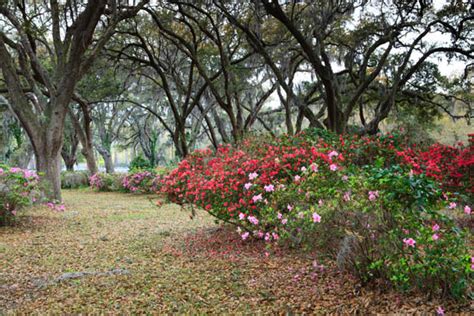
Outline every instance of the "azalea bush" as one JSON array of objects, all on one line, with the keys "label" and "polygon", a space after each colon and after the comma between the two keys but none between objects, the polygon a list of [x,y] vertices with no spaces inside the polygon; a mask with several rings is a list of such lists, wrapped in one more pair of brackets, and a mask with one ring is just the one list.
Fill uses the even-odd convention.
[{"label": "azalea bush", "polygon": [[126,190],[122,187],[123,178],[126,176],[122,174],[111,174],[98,172],[89,177],[90,187],[95,190],[104,192],[113,191],[121,191],[125,192]]},{"label": "azalea bush", "polygon": [[[163,179],[161,191],[173,202],[201,207],[220,220],[237,226],[242,240],[261,239],[270,244],[310,248],[319,246],[337,259],[341,268],[350,271],[363,282],[381,280],[405,290],[416,288],[427,289],[456,297],[465,295],[472,272],[471,258],[465,244],[465,235],[444,211],[446,203],[452,207],[454,199],[443,193],[434,182],[431,174],[414,170],[410,164],[396,165],[400,160],[400,152],[405,150],[402,138],[392,135],[377,137],[338,136],[327,133],[305,134],[294,137],[283,137],[269,140],[249,139],[236,146],[222,146],[215,153],[208,149],[196,151],[185,159]],[[464,205],[466,216],[470,216],[470,205]]]},{"label": "azalea bush", "polygon": [[151,193],[155,193],[159,190],[161,182],[161,177],[154,172],[153,170],[151,171],[136,170],[136,171],[129,173],[123,177],[122,183],[122,187],[128,192]]},{"label": "azalea bush", "polygon": [[0,165],[0,226],[11,223],[13,220],[24,207],[32,204],[41,198],[41,192],[39,182],[39,177],[35,172],[28,170],[14,167],[10,168],[4,165]]}]

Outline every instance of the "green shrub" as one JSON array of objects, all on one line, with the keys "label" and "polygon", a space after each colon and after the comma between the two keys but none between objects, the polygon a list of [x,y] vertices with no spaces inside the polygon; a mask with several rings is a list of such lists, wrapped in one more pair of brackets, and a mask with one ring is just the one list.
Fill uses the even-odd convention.
[{"label": "green shrub", "polygon": [[142,156],[140,155],[138,155],[130,162],[129,169],[132,172],[142,170],[148,170],[153,169],[153,167],[149,161]]},{"label": "green shrub", "polygon": [[89,184],[89,173],[86,171],[63,171],[61,174],[61,184],[62,188],[67,189],[71,189],[83,187],[87,187]]},{"label": "green shrub", "polygon": [[457,227],[446,211],[447,203],[437,185],[424,175],[412,175],[398,166],[387,168],[376,167],[354,168],[341,172],[337,171],[333,172],[321,168],[316,172],[306,171],[299,181],[289,184],[282,190],[276,190],[259,215],[257,232],[247,218],[244,224],[246,229],[257,236],[284,244],[310,248],[318,246],[336,259],[340,268],[349,271],[364,283],[377,279],[382,279],[405,291],[416,288],[457,298],[465,296],[472,277],[471,259],[465,241],[465,233]]}]

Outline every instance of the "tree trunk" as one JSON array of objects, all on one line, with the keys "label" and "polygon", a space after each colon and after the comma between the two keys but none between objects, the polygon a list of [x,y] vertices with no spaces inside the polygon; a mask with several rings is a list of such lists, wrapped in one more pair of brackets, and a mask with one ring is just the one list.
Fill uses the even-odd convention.
[{"label": "tree trunk", "polygon": [[111,152],[102,148],[103,149],[99,149],[99,153],[100,153],[104,160],[105,167],[106,171],[106,173],[110,174],[115,172],[114,168],[114,164],[112,158]]},{"label": "tree trunk", "polygon": [[76,162],[76,158],[75,157],[71,157],[64,154],[62,154],[62,157],[67,171],[74,171],[74,166]]},{"label": "tree trunk", "polygon": [[46,196],[51,200],[57,201],[61,201],[61,177],[60,179],[61,164],[60,153],[58,152],[54,153],[46,148],[45,149],[36,153],[35,154],[37,166],[37,171],[44,173],[43,177],[45,178],[48,183],[48,187],[46,191]]},{"label": "tree trunk", "polygon": [[97,163],[96,162],[95,157],[92,146],[85,146],[83,145],[81,152],[86,159],[87,168],[91,175],[97,173],[98,171]]}]

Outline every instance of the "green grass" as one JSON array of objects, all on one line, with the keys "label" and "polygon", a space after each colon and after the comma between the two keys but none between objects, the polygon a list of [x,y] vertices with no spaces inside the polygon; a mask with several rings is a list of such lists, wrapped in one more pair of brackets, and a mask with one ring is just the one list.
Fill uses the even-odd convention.
[{"label": "green grass", "polygon": [[[116,193],[98,193],[81,189],[63,191],[67,212],[57,213],[45,207],[36,207],[26,211],[17,226],[0,228],[0,314],[45,314],[96,313],[155,314],[170,313],[255,314],[298,313],[407,312],[413,309],[433,312],[437,305],[425,299],[419,301],[403,300],[395,307],[398,295],[392,292],[384,293],[371,290],[355,293],[353,281],[338,273],[329,263],[326,271],[312,278],[311,267],[314,258],[305,254],[289,253],[264,257],[265,247],[260,243],[245,243],[228,230],[217,229],[212,218],[200,211],[193,221],[178,205],[166,204],[158,209],[151,196]],[[67,272],[107,272],[115,269],[127,270],[129,274],[102,276],[91,275],[61,282],[52,281]],[[442,305],[453,311],[462,311],[466,307],[462,305]],[[298,274],[302,280],[294,280]]]}]

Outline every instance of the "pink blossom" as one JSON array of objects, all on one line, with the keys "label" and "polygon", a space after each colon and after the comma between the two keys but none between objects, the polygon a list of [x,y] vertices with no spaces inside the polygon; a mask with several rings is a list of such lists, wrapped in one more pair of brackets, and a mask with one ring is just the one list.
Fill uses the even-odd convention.
[{"label": "pink blossom", "polygon": [[314,172],[318,172],[318,165],[314,163],[313,162],[310,166],[312,171]]},{"label": "pink blossom", "polygon": [[239,218],[240,220],[244,220],[246,215],[242,213],[239,213]]},{"label": "pink blossom", "polygon": [[303,212],[299,212],[298,215],[298,217],[302,219],[303,217],[304,219],[304,213]]},{"label": "pink blossom", "polygon": [[338,168],[339,167],[335,164],[331,164],[329,168],[330,168],[331,171],[336,171]]},{"label": "pink blossom", "polygon": [[17,212],[16,210],[12,210],[11,213],[13,216],[16,216]]},{"label": "pink blossom", "polygon": [[274,185],[270,184],[269,185],[265,185],[264,188],[265,191],[268,192],[273,192],[274,190]]},{"label": "pink blossom", "polygon": [[296,182],[300,181],[301,177],[298,175],[297,174],[294,178],[295,183]]},{"label": "pink blossom", "polygon": [[301,171],[304,172],[308,171],[307,170],[307,169],[304,165],[302,168],[301,166]]},{"label": "pink blossom", "polygon": [[292,211],[294,207],[292,205],[288,204],[287,207],[288,211],[292,212],[290,211]]},{"label": "pink blossom", "polygon": [[324,203],[322,199],[319,199],[318,204],[320,206],[322,206]]},{"label": "pink blossom", "polygon": [[440,316],[446,315],[445,314],[445,313],[444,309],[440,306],[436,309],[436,314]]},{"label": "pink blossom", "polygon": [[403,241],[406,246],[411,247],[415,247],[416,241],[414,239],[410,238],[404,238]]},{"label": "pink blossom", "polygon": [[369,191],[369,199],[370,201],[374,201],[378,196],[379,198],[379,192],[377,191]]},{"label": "pink blossom", "polygon": [[345,192],[343,197],[344,201],[350,201],[351,199],[351,193],[349,192]]},{"label": "pink blossom", "polygon": [[244,241],[245,240],[249,237],[249,232],[246,232],[242,234],[241,237]]},{"label": "pink blossom", "polygon": [[66,208],[64,204],[60,204],[62,205],[58,205],[56,208],[56,211],[63,212],[67,209]]},{"label": "pink blossom", "polygon": [[249,222],[255,225],[258,225],[259,221],[255,216],[249,216],[248,219]]},{"label": "pink blossom", "polygon": [[4,173],[4,169],[2,168],[0,168],[0,175],[3,175]]},{"label": "pink blossom", "polygon": [[438,231],[440,228],[441,227],[437,224],[436,224],[432,226],[432,230],[434,231]]},{"label": "pink blossom", "polygon": [[455,202],[451,202],[450,204],[449,202],[449,209],[453,209],[456,208],[457,204]]},{"label": "pink blossom", "polygon": [[267,232],[265,235],[264,239],[266,240],[264,241],[270,241],[271,240],[271,236],[270,233]]},{"label": "pink blossom", "polygon": [[472,214],[471,213],[471,209],[467,204],[464,208],[464,213],[468,215]]},{"label": "pink blossom", "polygon": [[253,196],[252,199],[254,203],[255,203],[262,200],[263,199],[262,194],[260,194]]},{"label": "pink blossom", "polygon": [[244,186],[245,190],[249,190],[251,188],[252,184],[253,183],[245,183]]},{"label": "pink blossom", "polygon": [[437,240],[439,239],[439,235],[435,233],[435,234],[432,235],[432,240],[436,241]]},{"label": "pink blossom", "polygon": [[264,233],[262,231],[258,231],[257,236],[257,237],[261,239],[262,237],[263,239]]},{"label": "pink blossom", "polygon": [[348,182],[349,177],[347,175],[343,175],[342,177],[342,181],[346,182],[347,180]]},{"label": "pink blossom", "polygon": [[280,213],[278,213],[277,216],[278,219],[282,219],[283,215]]},{"label": "pink blossom", "polygon": [[10,172],[15,173],[19,173],[23,170],[20,168],[16,167],[12,167],[11,169],[10,167]]},{"label": "pink blossom", "polygon": [[288,221],[285,217],[284,219],[281,220],[281,223],[284,225],[286,225]]},{"label": "pink blossom", "polygon": [[315,213],[312,214],[312,218],[314,223],[318,223],[321,222],[321,216],[315,212]]},{"label": "pink blossom", "polygon": [[249,174],[249,180],[253,180],[257,178],[258,177],[258,173],[254,172],[253,172]]},{"label": "pink blossom", "polygon": [[278,240],[279,239],[279,235],[276,233],[272,233],[272,236],[274,240]]},{"label": "pink blossom", "polygon": [[334,157],[338,157],[339,153],[335,151],[331,151],[328,155],[329,159],[333,160],[331,159]]}]

